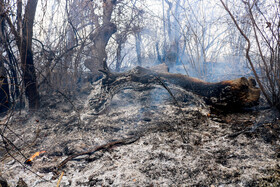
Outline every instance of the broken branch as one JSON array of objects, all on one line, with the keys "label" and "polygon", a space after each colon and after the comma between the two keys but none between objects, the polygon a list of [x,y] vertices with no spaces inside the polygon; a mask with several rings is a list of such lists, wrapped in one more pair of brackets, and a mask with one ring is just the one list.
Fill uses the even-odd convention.
[{"label": "broken branch", "polygon": [[85,155],[89,155],[89,156],[93,154],[98,151],[103,150],[107,150],[113,147],[113,146],[117,146],[130,144],[136,142],[140,137],[140,135],[136,136],[135,136],[118,140],[112,141],[108,143],[98,146],[89,151],[78,153],[75,154],[68,157],[59,164],[53,172],[54,176],[53,174],[52,180],[56,179],[59,175],[59,170],[64,166],[70,161],[79,156]]},{"label": "broken branch", "polygon": [[[257,105],[260,97],[260,89],[256,87],[256,81],[252,78],[248,78],[242,77],[237,79],[218,82],[216,83],[211,83],[187,76],[188,75],[176,74],[167,72],[153,71],[153,70],[140,67],[137,67],[127,72],[121,73],[116,73],[105,70],[100,71],[104,74],[103,79],[98,82],[99,86],[99,95],[92,95],[89,101],[89,109],[95,114],[101,113],[108,105],[113,96],[122,89],[137,89],[141,88],[143,89],[152,88],[156,85],[162,85],[158,80],[159,77],[165,84],[167,84],[179,89],[191,92],[202,97],[207,103],[215,108],[221,109],[225,111],[232,111],[237,110],[243,107],[249,107]],[[96,93],[96,88],[93,92]]]}]

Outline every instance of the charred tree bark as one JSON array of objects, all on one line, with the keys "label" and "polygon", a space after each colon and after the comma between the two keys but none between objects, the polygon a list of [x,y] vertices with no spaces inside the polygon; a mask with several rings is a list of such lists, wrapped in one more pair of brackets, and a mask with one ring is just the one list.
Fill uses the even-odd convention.
[{"label": "charred tree bark", "polygon": [[117,50],[116,54],[117,52],[116,57],[116,70],[118,73],[121,69],[122,62],[124,57],[122,57],[122,51],[124,43],[126,42],[128,33],[126,31],[125,33],[117,34],[116,36]]},{"label": "charred tree bark", "polygon": [[105,76],[101,81],[101,92],[106,94],[102,97],[97,100],[91,99],[93,100],[89,101],[90,109],[94,109],[96,113],[104,109],[108,99],[107,94],[112,95],[116,94],[120,89],[133,88],[146,88],[152,85],[160,85],[158,79],[162,81],[168,85],[173,85],[182,89],[193,93],[203,97],[207,104],[214,106],[216,108],[232,111],[239,109],[243,107],[248,107],[252,106],[257,105],[260,95],[260,89],[256,87],[256,81],[252,78],[246,79],[248,78],[243,77],[233,80],[224,81],[215,83],[210,83],[194,78],[189,77],[185,75],[180,74],[176,74],[154,70],[152,70],[140,67],[137,67],[125,73],[114,73],[107,71],[102,71]]},{"label": "charred tree bark", "polygon": [[37,87],[37,80],[36,73],[34,65],[32,47],[33,26],[35,15],[38,0],[29,0],[27,3],[25,13],[22,29],[22,33],[23,35],[21,40],[21,44],[19,44],[21,60],[21,62],[23,73],[23,77],[25,89],[25,92],[29,102],[29,108],[33,109],[37,109],[39,106],[39,93]]},{"label": "charred tree bark", "polygon": [[5,16],[6,20],[16,40],[16,43],[20,53],[21,64],[21,68],[23,73],[23,81],[25,89],[25,93],[28,99],[30,109],[37,109],[39,106],[39,93],[37,87],[37,80],[33,57],[32,46],[33,26],[38,0],[28,0],[25,9],[24,19],[22,19],[22,1],[20,0],[17,3],[17,27],[13,24],[9,16],[6,13]]},{"label": "charred tree bark", "polygon": [[[38,0],[28,0],[25,8],[25,12],[24,19],[22,19],[22,0],[17,0],[17,13],[16,26],[12,23],[11,19],[8,14],[8,11],[3,12],[1,16],[3,19],[0,21],[2,22],[1,27],[1,40],[5,41],[5,47],[6,51],[10,56],[8,45],[7,37],[3,35],[5,30],[4,25],[4,19],[10,27],[10,29],[14,36],[16,41],[17,46],[19,50],[21,62],[21,67],[23,74],[23,83],[25,87],[25,92],[29,102],[29,107],[32,109],[37,109],[39,106],[39,95],[37,87],[37,81],[35,69],[33,59],[32,48],[32,44],[33,26],[35,15]],[[0,11],[4,9],[3,5],[0,5]],[[12,71],[13,75],[15,73]]]},{"label": "charred tree bark", "polygon": [[0,58],[0,113],[1,113],[5,112],[9,110],[10,102],[10,98],[9,89],[8,80],[5,68],[2,60]]},{"label": "charred tree bark", "polygon": [[[20,95],[18,85],[18,78],[16,68],[18,64],[17,65],[17,61],[13,53],[11,45],[11,41],[9,37],[9,32],[7,32],[7,29],[5,19],[5,15],[1,15],[0,18],[0,40],[1,46],[5,51],[9,60],[7,62],[5,59],[1,54],[1,61],[2,61],[8,65],[8,69],[7,73],[11,75],[9,75],[10,85],[10,91],[12,99],[15,100]],[[0,12],[3,12],[3,5],[0,5]]]},{"label": "charred tree bark", "polygon": [[25,93],[28,99],[30,109],[38,109],[39,107],[39,93],[37,87],[37,79],[34,65],[33,56],[32,50],[27,47],[26,52],[24,52],[21,56],[21,60],[25,60],[24,64],[22,64],[23,73],[23,77],[25,89]]}]

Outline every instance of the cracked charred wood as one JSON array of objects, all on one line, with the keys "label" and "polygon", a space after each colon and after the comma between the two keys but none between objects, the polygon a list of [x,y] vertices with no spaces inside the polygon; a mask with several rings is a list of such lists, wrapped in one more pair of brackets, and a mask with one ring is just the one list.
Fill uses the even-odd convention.
[{"label": "cracked charred wood", "polygon": [[148,69],[140,67],[137,67],[127,72],[121,73],[115,73],[108,70],[99,70],[105,75],[101,81],[100,93],[99,98],[90,100],[89,103],[91,109],[95,109],[95,113],[98,113],[105,108],[108,102],[119,90],[128,88],[137,89],[143,89],[152,87],[156,85],[160,85],[159,80],[163,81],[168,86],[175,86],[203,97],[207,104],[214,106],[216,108],[232,111],[237,110],[243,107],[249,107],[257,105],[260,97],[260,89],[256,87],[255,79],[242,77],[237,79],[224,81],[213,83],[206,82],[201,80],[184,75],[171,73],[164,71],[160,71]]}]

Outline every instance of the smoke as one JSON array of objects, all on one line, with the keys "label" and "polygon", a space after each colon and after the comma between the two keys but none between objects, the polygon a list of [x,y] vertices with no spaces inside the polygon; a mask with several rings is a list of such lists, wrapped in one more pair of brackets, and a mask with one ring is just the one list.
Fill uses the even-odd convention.
[{"label": "smoke", "polygon": [[186,60],[182,60],[180,64],[170,67],[170,72],[173,73],[178,73],[201,79],[208,82],[217,82],[226,80],[230,80],[242,77],[248,77],[253,76],[253,74],[251,70],[248,66],[246,61],[245,58],[229,57],[225,57],[222,59],[218,60],[214,62],[208,61],[210,62],[204,62],[200,64],[193,64],[189,62]]}]

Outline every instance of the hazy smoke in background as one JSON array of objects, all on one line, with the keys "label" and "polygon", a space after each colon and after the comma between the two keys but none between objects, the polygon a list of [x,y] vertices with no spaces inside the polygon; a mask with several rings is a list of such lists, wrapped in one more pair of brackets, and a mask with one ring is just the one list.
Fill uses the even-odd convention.
[{"label": "hazy smoke in background", "polygon": [[[148,6],[140,7],[146,13],[140,25],[142,67],[150,67],[162,63],[166,63],[169,67],[171,73],[179,73],[198,78],[210,82],[215,82],[225,80],[234,79],[242,76],[247,77],[252,76],[251,71],[246,64],[246,61],[244,57],[243,48],[236,49],[232,43],[224,39],[230,35],[232,42],[236,40],[235,35],[228,31],[228,29],[220,19],[224,14],[223,10],[218,5],[219,1],[208,1],[200,2],[189,0],[183,0],[171,1],[164,0],[162,1],[147,1]],[[123,61],[121,71],[125,71],[137,66],[137,56],[135,48],[135,37],[130,35],[122,50]],[[112,56],[111,68],[114,69],[115,64]]]},{"label": "hazy smoke in background", "polygon": [[204,62],[203,64],[205,72],[205,74],[201,75],[200,76],[198,72],[196,69],[192,64],[188,63],[180,64],[173,66],[170,70],[171,73],[179,73],[198,78],[202,79],[208,82],[217,82],[225,80],[230,80],[242,77],[248,77],[253,76],[253,74],[249,67],[248,68],[247,63],[243,57],[243,59],[230,57],[228,57],[216,62]]}]

